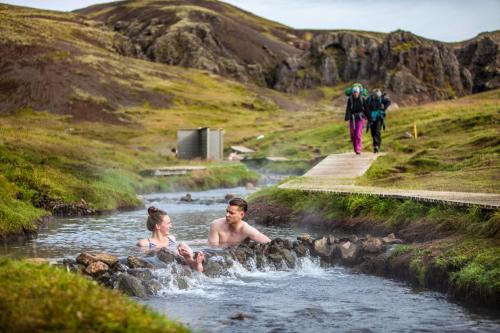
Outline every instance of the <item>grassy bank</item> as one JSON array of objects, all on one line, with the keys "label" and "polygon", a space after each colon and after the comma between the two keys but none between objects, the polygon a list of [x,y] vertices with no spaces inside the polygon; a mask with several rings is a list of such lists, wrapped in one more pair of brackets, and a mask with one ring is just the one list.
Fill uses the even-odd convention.
[{"label": "grassy bank", "polygon": [[[115,131],[118,137],[124,129],[120,126],[91,124],[72,124],[68,117],[24,109],[13,115],[0,117],[2,135],[0,149],[0,235],[18,234],[27,231],[36,230],[36,219],[51,214],[56,207],[76,205],[83,202],[86,207],[96,211],[103,211],[127,207],[136,207],[141,204],[136,194],[160,190],[203,189],[213,187],[230,187],[257,181],[258,176],[241,165],[206,163],[207,169],[190,175],[165,178],[141,177],[141,171],[148,168],[183,163],[169,156],[163,155],[152,149],[136,150],[127,143],[117,144],[101,138],[98,133],[109,135]],[[92,128],[94,135],[90,135],[84,130],[87,126]]]},{"label": "grassy bank", "polygon": [[188,329],[163,317],[119,294],[115,291],[108,290],[87,279],[59,268],[51,267],[45,264],[37,265],[22,261],[0,259],[0,326],[4,332],[178,332],[188,332]]},{"label": "grassy bank", "polygon": [[[360,185],[368,185],[413,189],[442,190],[473,192],[500,192],[500,143],[498,133],[500,122],[500,89],[454,100],[437,102],[414,107],[396,108],[389,109],[386,121],[386,130],[382,132],[382,151],[389,154],[377,159],[367,173],[356,182]],[[291,131],[277,131],[262,140],[249,142],[250,146],[268,154],[297,158],[309,159],[334,153],[352,151],[347,125],[343,120],[343,110],[337,109],[332,114],[333,118],[324,118],[325,122],[319,126],[307,126]],[[363,149],[370,152],[373,148],[370,134],[364,133]],[[418,139],[412,137],[414,124],[416,124]]]},{"label": "grassy bank", "polygon": [[475,207],[463,208],[416,202],[409,200],[390,199],[363,195],[344,195],[328,193],[313,193],[291,190],[283,190],[273,187],[254,194],[250,199],[251,214],[255,220],[267,223],[291,223],[328,230],[385,235],[394,231],[396,236],[405,240],[409,244],[397,246],[391,254],[383,273],[389,276],[398,277],[424,287],[446,291],[458,298],[469,302],[497,306],[500,299],[500,212],[496,211],[482,210]]}]

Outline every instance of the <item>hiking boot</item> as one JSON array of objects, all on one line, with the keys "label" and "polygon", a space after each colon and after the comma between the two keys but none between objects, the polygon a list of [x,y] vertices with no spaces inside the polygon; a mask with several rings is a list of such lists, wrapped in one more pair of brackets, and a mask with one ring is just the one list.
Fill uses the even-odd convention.
[{"label": "hiking boot", "polygon": [[374,153],[378,153],[380,148],[377,146],[375,146],[374,149]]},{"label": "hiking boot", "polygon": [[355,151],[356,155],[360,155],[360,152],[356,152]]}]

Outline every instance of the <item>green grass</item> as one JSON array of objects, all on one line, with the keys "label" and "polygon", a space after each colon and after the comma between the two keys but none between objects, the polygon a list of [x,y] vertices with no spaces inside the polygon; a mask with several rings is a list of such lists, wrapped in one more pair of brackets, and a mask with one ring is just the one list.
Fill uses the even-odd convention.
[{"label": "green grass", "polygon": [[500,215],[498,211],[485,210],[475,207],[464,208],[364,195],[350,195],[292,190],[283,190],[276,187],[270,187],[253,194],[249,199],[250,205],[261,202],[287,208],[292,211],[292,222],[309,214],[328,225],[328,221],[335,221],[335,226],[347,221],[347,227],[355,228],[356,223],[365,223],[361,228],[366,229],[371,224],[376,228],[401,234],[412,234],[418,239],[430,239],[429,241],[398,245],[390,252],[389,262],[401,256],[408,256],[408,271],[414,282],[424,287],[432,287],[437,276],[442,276],[457,297],[474,303],[497,304],[500,297],[500,245],[499,241],[500,229]]},{"label": "green grass", "polygon": [[[387,130],[382,132],[382,151],[389,153],[377,159],[365,175],[357,180],[357,185],[364,185],[433,190],[500,193],[500,181],[498,177],[500,170],[500,140],[498,134],[498,127],[500,123],[500,89],[450,101],[438,102],[420,106],[389,110],[386,120]],[[249,146],[258,150],[260,155],[285,156],[292,159],[311,159],[317,156],[352,151],[347,125],[343,120],[343,110],[322,108],[315,111],[317,116],[324,120],[322,125],[309,124],[307,120],[292,128],[271,133],[262,140],[247,141]],[[368,152],[373,150],[370,134],[364,133],[363,149]],[[417,125],[418,139],[408,138],[406,133],[413,134],[413,123]]]},{"label": "green grass", "polygon": [[134,302],[115,291],[105,289],[94,282],[59,268],[52,267],[45,264],[37,265],[22,261],[0,259],[0,327],[7,332],[161,332],[188,332],[189,330],[181,325],[171,321],[141,305]]},{"label": "green grass", "polygon": [[[47,201],[59,204],[76,204],[83,198],[94,210],[110,210],[123,207],[135,207],[141,204],[136,194],[157,190],[193,189],[204,189],[214,187],[230,187],[258,181],[258,176],[241,165],[205,163],[209,169],[186,176],[167,178],[153,178],[143,177],[139,174],[145,169],[183,163],[194,164],[188,161],[183,162],[157,152],[153,149],[136,149],[129,143],[130,138],[141,134],[117,125],[89,124],[74,124],[70,118],[24,109],[13,115],[1,116],[2,134],[0,141],[0,235],[14,234],[36,229],[35,220],[50,213],[45,210]],[[114,142],[110,142],[109,137],[114,135]]]},{"label": "green grass", "polygon": [[397,257],[404,254],[413,252],[415,250],[415,246],[414,245],[402,244],[397,244],[391,252],[391,255],[390,253],[391,258],[396,257]]},{"label": "green grass", "polygon": [[310,212],[319,213],[329,220],[356,218],[360,217],[377,221],[384,221],[388,228],[401,228],[410,224],[426,224],[433,232],[448,231],[454,231],[464,234],[482,237],[497,237],[500,233],[500,223],[499,214],[494,211],[485,210],[475,207],[464,208],[405,200],[384,198],[367,195],[347,195],[323,192],[309,192],[294,190],[283,190],[276,187],[271,187],[253,194],[248,200],[260,200],[277,203],[289,207],[296,212]]},{"label": "green grass", "polygon": [[[386,121],[388,129],[383,134],[383,147],[389,154],[378,159],[371,168],[357,183],[361,185],[370,185],[417,189],[442,190],[473,192],[500,192],[500,182],[497,176],[500,170],[500,140],[498,136],[498,127],[500,123],[500,89],[452,101],[435,103],[418,107],[406,108],[396,111],[390,111]],[[418,139],[405,137],[405,132],[413,133],[413,122],[417,123]],[[371,146],[365,143],[366,149]]]}]

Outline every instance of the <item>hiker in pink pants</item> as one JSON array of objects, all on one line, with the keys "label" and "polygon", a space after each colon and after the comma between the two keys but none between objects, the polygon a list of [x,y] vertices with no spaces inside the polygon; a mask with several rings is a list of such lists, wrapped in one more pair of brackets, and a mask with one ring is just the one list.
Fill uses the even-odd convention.
[{"label": "hiker in pink pants", "polygon": [[353,122],[352,118],[349,122],[350,135],[354,150],[356,154],[360,154],[362,150],[362,141],[363,129],[366,122],[367,121],[363,118],[359,119],[355,119]]},{"label": "hiker in pink pants", "polygon": [[345,116],[345,121],[349,121],[350,135],[354,150],[356,154],[360,154],[362,149],[362,140],[363,128],[365,124],[367,117],[367,113],[365,99],[360,95],[361,89],[356,86],[352,88],[352,92],[347,101],[346,111]]}]

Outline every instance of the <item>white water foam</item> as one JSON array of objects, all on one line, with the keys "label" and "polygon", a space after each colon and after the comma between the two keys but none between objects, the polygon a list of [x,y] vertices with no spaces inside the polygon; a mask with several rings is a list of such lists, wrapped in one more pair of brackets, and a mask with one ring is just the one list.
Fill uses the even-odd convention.
[{"label": "white water foam", "polygon": [[[163,288],[158,292],[158,296],[183,295],[192,295],[209,298],[217,298],[221,285],[245,286],[258,288],[266,286],[271,281],[284,279],[284,278],[297,276],[299,277],[308,276],[319,278],[328,276],[325,269],[321,267],[319,258],[304,257],[296,259],[296,266],[293,268],[288,268],[284,262],[281,268],[277,269],[272,263],[265,263],[261,269],[257,269],[257,266],[254,260],[250,260],[245,266],[235,260],[232,266],[216,277],[209,277],[201,273],[195,272],[188,276],[172,273],[173,268],[179,272],[183,270],[182,266],[176,263],[170,264],[167,268],[157,269],[154,272],[155,278],[162,284]],[[178,286],[180,282],[183,286]]]}]

